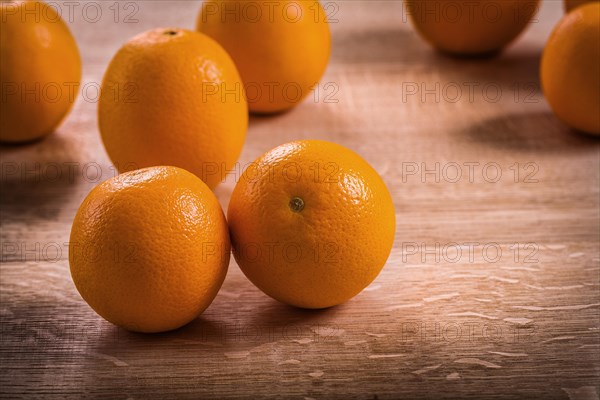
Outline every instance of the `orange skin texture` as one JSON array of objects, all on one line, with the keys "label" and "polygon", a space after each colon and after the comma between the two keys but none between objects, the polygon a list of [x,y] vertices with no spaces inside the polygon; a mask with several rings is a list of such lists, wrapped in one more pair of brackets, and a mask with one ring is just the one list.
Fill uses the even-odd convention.
[{"label": "orange skin texture", "polygon": [[[228,219],[234,255],[242,271],[263,292],[281,302],[298,307],[316,309],[328,307],[343,303],[358,294],[375,279],[385,264],[393,245],[395,230],[395,213],[392,199],[386,185],[374,169],[357,154],[346,148],[330,142],[315,140],[304,140],[284,144],[264,154],[244,172],[233,192],[228,210]],[[304,204],[300,211],[294,211],[290,202],[299,197]]]},{"label": "orange skin texture", "polygon": [[578,7],[564,16],[555,28],[547,42],[542,57],[540,71],[542,88],[545,96],[554,113],[561,121],[575,129],[596,135],[600,135],[600,2],[595,2]]},{"label": "orange skin texture", "polygon": [[152,167],[122,174],[106,181],[94,188],[80,206],[73,223],[70,240],[69,259],[72,278],[83,299],[101,316],[112,323],[132,331],[145,332],[159,332],[175,329],[193,320],[211,304],[226,277],[230,254],[230,244],[225,217],[218,201],[210,189],[193,174],[175,167]]},{"label": "orange skin texture", "polygon": [[81,62],[76,43],[67,26],[53,8],[42,2],[32,1],[17,1],[15,2],[0,2],[0,83],[6,96],[0,103],[0,141],[14,143],[31,141],[52,133],[68,113],[75,101],[81,77]]},{"label": "orange skin texture", "polygon": [[109,156],[120,172],[157,165],[171,165],[180,167],[198,175],[211,189],[221,182],[237,160],[244,144],[248,123],[248,110],[240,77],[232,60],[219,44],[207,36],[197,32],[167,28],[158,28],[143,33],[131,39],[114,56],[104,76],[98,110],[99,126],[104,145]]},{"label": "orange skin texture", "polygon": [[565,11],[568,12],[572,10],[581,5],[586,4],[592,2],[598,2],[598,0],[565,0],[564,4],[565,8]]},{"label": "orange skin texture", "polygon": [[[284,0],[279,2],[244,0],[212,0],[204,2],[197,20],[197,29],[218,41],[230,54],[238,67],[246,88],[250,112],[258,113],[273,113],[287,110],[295,106],[306,97],[321,78],[326,68],[330,54],[331,46],[330,32],[325,12],[319,2],[313,0],[305,1]],[[230,14],[225,10],[234,10]]]},{"label": "orange skin texture", "polygon": [[483,55],[495,53],[503,48],[515,39],[526,27],[537,10],[539,0],[430,0],[409,0],[407,3],[408,11],[414,26],[423,38],[436,48],[444,52],[460,55]]}]

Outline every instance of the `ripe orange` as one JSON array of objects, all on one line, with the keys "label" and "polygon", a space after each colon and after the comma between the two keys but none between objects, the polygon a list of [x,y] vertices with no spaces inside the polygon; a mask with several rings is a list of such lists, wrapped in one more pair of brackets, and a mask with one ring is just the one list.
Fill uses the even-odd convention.
[{"label": "ripe orange", "polygon": [[239,156],[245,139],[248,121],[248,110],[240,77],[232,60],[219,44],[210,38],[200,33],[180,29],[158,28],[143,33],[131,39],[114,56],[104,76],[98,110],[99,126],[105,147],[112,161],[121,172],[149,166],[170,165],[181,167],[195,174],[212,188],[222,181],[227,171],[232,169]]},{"label": "ripe orange", "polygon": [[583,4],[596,1],[596,2],[599,0],[565,0],[564,4],[565,8],[565,11],[568,12]]},{"label": "ripe orange", "polygon": [[552,33],[544,49],[541,62],[541,82],[544,94],[550,106],[558,118],[568,125],[576,129],[600,136],[600,1],[580,6],[564,16]]},{"label": "ripe orange", "polygon": [[536,12],[539,0],[409,0],[407,4],[410,17],[415,27],[422,37],[439,50],[450,53],[466,55],[488,54],[500,50],[516,38],[525,28]]},{"label": "ripe orange", "polygon": [[304,140],[284,144],[264,154],[245,171],[233,192],[228,210],[228,218],[234,255],[242,271],[263,292],[281,302],[304,308],[325,308],[345,302],[357,294],[374,280],[384,265],[392,248],[395,230],[395,214],[392,199],[382,179],[370,165],[354,152],[337,144],[316,140]]},{"label": "ripe orange", "polygon": [[0,141],[9,142],[22,142],[34,140],[52,132],[68,113],[75,101],[81,77],[81,62],[76,43],[68,28],[54,8],[42,2],[34,1],[1,1],[0,6],[0,81],[3,97],[0,103]]},{"label": "ripe orange", "polygon": [[330,53],[330,34],[325,12],[318,1],[310,0],[257,1],[239,0],[210,0],[204,2],[197,20],[197,29],[218,41],[230,54],[238,67],[245,85],[250,111],[258,113],[270,113],[282,111],[293,107],[306,97],[321,78],[326,68]]},{"label": "ripe orange", "polygon": [[187,171],[173,167],[152,167],[122,174],[106,181],[94,188],[81,205],[74,219],[70,240],[69,259],[72,278],[81,296],[98,314],[110,322],[133,331],[146,332],[159,332],[177,328],[191,321],[208,307],[216,295],[225,277],[229,261],[230,245],[225,217],[215,196],[202,181]]}]

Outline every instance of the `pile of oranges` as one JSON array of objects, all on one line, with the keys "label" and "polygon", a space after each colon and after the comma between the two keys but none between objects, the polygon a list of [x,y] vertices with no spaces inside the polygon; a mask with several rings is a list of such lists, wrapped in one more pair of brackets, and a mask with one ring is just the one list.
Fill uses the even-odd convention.
[{"label": "pile of oranges", "polygon": [[[380,175],[356,153],[337,144],[318,140],[305,140],[283,144],[259,157],[241,176],[233,192],[226,218],[213,191],[237,161],[246,139],[249,113],[272,114],[287,111],[301,102],[324,75],[332,46],[325,10],[314,0],[277,1],[287,11],[272,13],[273,1],[252,2],[253,18],[235,13],[249,4],[240,0],[208,0],[202,5],[194,31],[170,27],[153,29],[133,37],[115,54],[104,75],[98,109],[99,129],[106,151],[121,174],[96,186],[81,205],[73,221],[69,259],[73,281],[84,300],[103,318],[132,331],[157,332],[178,328],[194,319],[211,304],[226,277],[231,251],[245,275],[264,293],[284,303],[305,308],[325,308],[345,302],[362,291],[381,271],[394,244],[395,214],[392,198]],[[567,9],[573,8],[559,23],[546,45],[541,66],[541,79],[545,95],[558,118],[578,130],[600,135],[600,3],[567,2]],[[9,85],[41,85],[59,82],[77,88],[81,78],[81,63],[75,40],[54,9],[41,1],[2,1],[1,76],[3,90],[12,90]],[[520,34],[536,13],[537,1],[500,0],[500,19],[472,18],[465,8],[474,2],[453,2],[460,16],[452,21],[430,12],[446,5],[444,0],[408,0],[408,8],[418,33],[442,52],[471,56],[498,52]],[[51,133],[68,113],[75,99],[21,103],[18,96],[2,96],[0,142],[27,142]],[[136,101],[126,101],[133,86]],[[486,7],[492,0],[477,0]]]}]

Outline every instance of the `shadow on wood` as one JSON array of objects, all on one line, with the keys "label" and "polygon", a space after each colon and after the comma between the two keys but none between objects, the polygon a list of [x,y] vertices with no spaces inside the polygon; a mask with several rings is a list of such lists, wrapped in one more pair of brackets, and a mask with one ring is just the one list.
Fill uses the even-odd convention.
[{"label": "shadow on wood", "polygon": [[6,218],[12,218],[22,215],[30,215],[45,219],[52,219],[69,199],[73,190],[77,188],[78,184],[88,176],[93,178],[102,176],[100,164],[96,163],[83,164],[78,161],[76,144],[70,138],[54,133],[49,136],[37,141],[21,145],[4,145],[0,146],[1,171],[0,176],[1,205],[4,223]]},{"label": "shadow on wood", "polygon": [[474,125],[465,131],[457,131],[456,135],[465,135],[472,141],[493,147],[525,152],[534,152],[538,154],[542,152],[556,152],[560,153],[575,152],[597,152],[600,141],[594,137],[574,130],[564,125],[550,112],[539,112],[524,114],[513,114],[487,120],[481,123]]}]

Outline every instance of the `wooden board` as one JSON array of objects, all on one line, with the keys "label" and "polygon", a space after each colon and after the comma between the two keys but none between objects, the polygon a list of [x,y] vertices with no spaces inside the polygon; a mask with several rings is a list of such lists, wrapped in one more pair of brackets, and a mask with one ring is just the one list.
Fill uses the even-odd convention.
[{"label": "wooden board", "polygon": [[[539,89],[538,66],[545,39],[563,13],[561,1],[544,1],[535,21],[520,40],[497,58],[475,60],[447,58],[431,50],[413,31],[400,1],[336,1],[332,58],[317,95],[289,113],[272,117],[252,117],[247,142],[240,161],[242,166],[280,143],[303,138],[333,140],[359,152],[382,174],[392,193],[398,217],[395,246],[383,272],[367,290],[346,304],[324,311],[304,311],[284,306],[265,296],[247,281],[233,260],[222,290],[207,311],[191,324],[175,332],[153,335],[132,334],[103,321],[81,300],[70,278],[67,258],[70,223],[82,199],[97,183],[114,175],[99,139],[96,123],[96,91],[109,58],[130,36],[156,26],[193,27],[199,1],[142,1],[116,4],[121,13],[115,17],[113,2],[100,2],[99,21],[85,2],[74,8],[71,26],[83,54],[85,90],[68,119],[53,135],[40,142],[22,147],[2,146],[1,240],[2,248],[0,307],[1,329],[0,391],[3,397],[144,399],[245,397],[252,398],[523,398],[598,399],[600,366],[599,223],[600,141],[567,129],[553,117]],[[234,184],[234,176],[215,190],[225,209]]]}]

